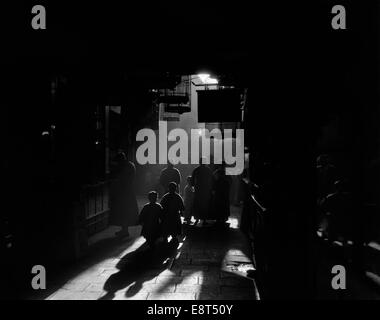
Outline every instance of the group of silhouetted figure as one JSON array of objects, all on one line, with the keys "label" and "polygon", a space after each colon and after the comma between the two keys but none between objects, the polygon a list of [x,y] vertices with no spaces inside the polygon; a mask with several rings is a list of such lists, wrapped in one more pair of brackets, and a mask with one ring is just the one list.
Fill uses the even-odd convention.
[{"label": "group of silhouetted figure", "polygon": [[153,248],[157,240],[162,237],[165,243],[170,239],[177,241],[182,232],[182,219],[186,225],[197,225],[201,220],[203,225],[208,225],[207,220],[215,220],[217,226],[225,226],[230,214],[230,195],[231,179],[226,173],[224,163],[213,172],[205,163],[205,159],[201,158],[199,166],[194,169],[191,176],[187,177],[183,193],[184,197],[180,196],[181,173],[170,161],[166,168],[161,171],[159,182],[164,190],[164,194],[158,203],[158,192],[154,191],[148,192],[148,201],[139,214],[134,183],[136,171],[133,162],[127,160],[126,154],[120,153],[116,160],[117,165],[116,174],[111,187],[110,198],[110,204],[114,224],[120,225],[122,228],[117,235],[123,237],[129,236],[128,227],[138,224],[142,225],[141,235],[145,238],[149,246]]}]

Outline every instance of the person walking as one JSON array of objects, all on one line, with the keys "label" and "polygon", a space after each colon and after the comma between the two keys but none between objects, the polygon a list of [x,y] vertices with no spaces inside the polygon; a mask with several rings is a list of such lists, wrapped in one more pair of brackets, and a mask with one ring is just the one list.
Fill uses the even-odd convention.
[{"label": "person walking", "polygon": [[148,246],[152,249],[154,249],[156,240],[160,237],[161,225],[163,218],[163,209],[161,205],[157,201],[157,192],[151,191],[148,196],[149,203],[145,204],[140,214],[139,219],[140,224],[141,222],[142,228],[141,235],[146,239]]},{"label": "person walking", "polygon": [[135,191],[134,180],[135,182],[136,169],[134,163],[127,160],[125,153],[121,152],[117,155],[116,160],[117,164],[116,173],[111,185],[110,196],[110,200],[111,218],[116,225],[120,225],[122,229],[115,234],[120,237],[125,237],[129,236],[128,227],[134,225],[138,225],[138,206]]},{"label": "person walking", "polygon": [[184,218],[186,223],[190,223],[193,213],[194,190],[194,189],[192,185],[192,177],[188,175],[187,180],[187,184],[184,189],[184,203],[185,207]]},{"label": "person walking", "polygon": [[213,207],[212,205],[213,212],[213,216],[218,224],[222,224],[226,222],[230,214],[230,190],[232,182],[230,176],[226,176],[225,164],[222,164],[221,167],[214,172],[213,197]]},{"label": "person walking", "polygon": [[166,168],[165,168],[161,171],[160,178],[159,177],[160,184],[163,188],[164,192],[164,194],[168,192],[169,190],[169,185],[171,182],[175,182],[177,186],[177,191],[179,194],[180,190],[181,178],[181,174],[179,170],[169,161]]},{"label": "person walking", "polygon": [[174,182],[170,182],[168,188],[169,188],[169,192],[165,194],[161,200],[161,205],[163,208],[163,214],[162,233],[164,241],[168,242],[168,237],[171,236],[173,240],[178,242],[177,236],[182,234],[182,229],[181,214],[185,209],[182,197],[176,192],[177,188],[177,184]]},{"label": "person walking", "polygon": [[195,225],[200,221],[198,220],[203,220],[203,225],[207,224],[206,220],[207,220],[210,214],[212,194],[213,175],[211,170],[205,163],[205,158],[200,158],[200,165],[196,168],[194,170],[192,174],[192,184],[194,187],[194,203],[193,207],[194,211],[194,217],[196,220]]}]

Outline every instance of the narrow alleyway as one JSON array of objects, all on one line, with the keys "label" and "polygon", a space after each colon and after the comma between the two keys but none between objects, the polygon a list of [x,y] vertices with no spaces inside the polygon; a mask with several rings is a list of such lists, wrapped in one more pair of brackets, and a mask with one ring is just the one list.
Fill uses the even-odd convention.
[{"label": "narrow alleyway", "polygon": [[246,277],[247,271],[253,269],[248,243],[238,227],[240,215],[240,207],[231,207],[232,213],[227,226],[223,227],[217,227],[212,224],[204,226],[196,225],[184,226],[184,234],[178,244],[174,243],[168,246],[159,243],[154,253],[149,251],[142,236],[132,237],[122,242],[114,240],[108,245],[107,249],[99,249],[91,258],[81,262],[64,275],[60,281],[56,280],[52,283],[48,283],[49,292],[43,299],[58,300],[94,300],[98,299],[129,300],[157,300],[161,299],[176,300],[207,300],[211,299],[230,300],[253,300],[259,298],[254,280]]}]

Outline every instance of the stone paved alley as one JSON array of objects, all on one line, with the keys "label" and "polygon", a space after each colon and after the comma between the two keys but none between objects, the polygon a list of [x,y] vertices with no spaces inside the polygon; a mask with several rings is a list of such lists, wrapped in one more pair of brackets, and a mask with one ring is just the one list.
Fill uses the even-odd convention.
[{"label": "stone paved alley", "polygon": [[249,252],[249,247],[244,236],[238,228],[240,207],[232,207],[232,213],[227,227],[217,227],[212,224],[206,226],[194,225],[184,226],[184,234],[178,244],[171,244],[169,247],[159,243],[154,253],[149,251],[143,238],[137,235],[139,230],[135,232],[136,236],[122,241],[112,240],[106,248],[99,248],[91,257],[80,262],[62,275],[61,280],[55,280],[50,285],[48,280],[49,293],[45,295],[44,299],[55,300],[94,300],[98,299],[129,300],[159,300],[163,299],[178,300],[210,300],[214,299],[227,300],[253,300],[259,298],[254,280],[245,277],[246,270],[253,268]]}]

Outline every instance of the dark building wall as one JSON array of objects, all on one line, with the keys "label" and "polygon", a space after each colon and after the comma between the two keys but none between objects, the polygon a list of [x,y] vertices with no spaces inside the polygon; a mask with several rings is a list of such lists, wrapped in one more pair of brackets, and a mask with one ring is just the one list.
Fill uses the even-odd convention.
[{"label": "dark building wall", "polygon": [[[88,215],[83,191],[86,185],[92,185],[106,180],[105,165],[104,115],[105,106],[95,99],[91,87],[87,85],[87,78],[73,73],[66,74],[46,65],[32,66],[21,63],[7,66],[2,76],[1,82],[4,94],[2,103],[6,117],[4,132],[4,171],[6,190],[6,208],[1,216],[9,225],[13,237],[12,264],[15,268],[14,273],[19,275],[15,283],[15,287],[21,283],[30,283],[23,281],[23,277],[29,278],[31,267],[37,264],[54,267],[60,263],[74,259],[84,250],[87,233],[86,226]],[[105,201],[97,210],[108,209]]]},{"label": "dark building wall", "polygon": [[[252,159],[251,180],[259,185],[257,192],[268,209],[266,217],[265,258],[268,263],[268,282],[266,286],[266,297],[283,299],[287,295],[298,298],[315,297],[315,275],[316,247],[314,236],[316,229],[316,156],[321,153],[331,153],[341,171],[353,182],[358,217],[355,221],[357,230],[356,239],[360,244],[366,219],[362,214],[367,192],[374,187],[365,175],[369,162],[378,152],[378,127],[379,111],[377,55],[378,51],[377,6],[356,6],[347,4],[346,8],[349,14],[349,29],[337,34],[331,27],[330,15],[332,4],[325,2],[313,8],[312,14],[308,15],[309,21],[308,28],[286,28],[278,32],[274,46],[284,49],[270,54],[272,64],[256,68],[249,87],[248,133]],[[298,41],[303,33],[305,42]],[[292,47],[291,53],[286,51],[285,47]]]}]

